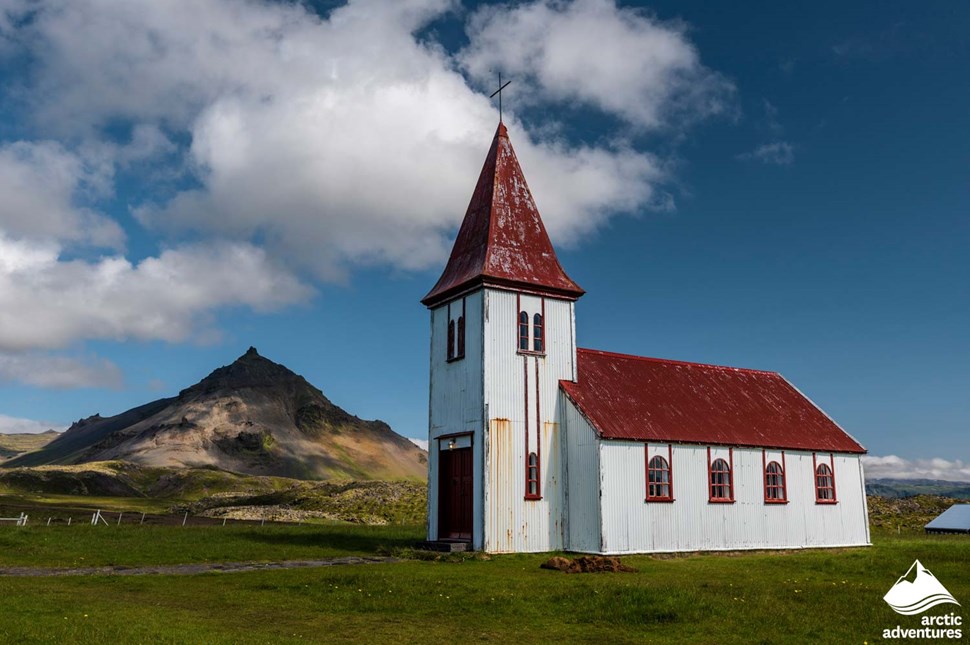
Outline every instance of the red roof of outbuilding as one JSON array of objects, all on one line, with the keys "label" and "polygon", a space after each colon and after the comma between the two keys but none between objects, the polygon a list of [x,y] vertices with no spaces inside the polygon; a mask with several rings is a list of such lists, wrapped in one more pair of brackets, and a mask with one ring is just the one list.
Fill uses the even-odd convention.
[{"label": "red roof of outbuilding", "polygon": [[441,277],[422,303],[431,307],[469,288],[483,284],[523,289],[574,299],[579,297],[585,292],[566,275],[559,263],[510,142],[505,125],[500,122],[446,267]]},{"label": "red roof of outbuilding", "polygon": [[778,373],[633,356],[578,348],[577,354],[578,370],[577,381],[560,381],[560,386],[602,438],[611,439],[766,447],[782,449],[862,453],[867,451]]}]

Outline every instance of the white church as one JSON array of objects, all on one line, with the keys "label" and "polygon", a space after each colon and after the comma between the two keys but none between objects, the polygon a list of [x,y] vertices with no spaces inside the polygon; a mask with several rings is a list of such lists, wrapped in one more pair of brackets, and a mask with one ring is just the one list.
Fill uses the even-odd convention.
[{"label": "white church", "polygon": [[866,450],[779,373],[619,354],[576,347],[575,305],[584,293],[559,264],[504,127],[500,122],[444,273],[422,302],[431,314],[428,541],[466,543],[469,548],[498,553],[560,550],[605,554],[868,545],[869,533],[861,456]]}]

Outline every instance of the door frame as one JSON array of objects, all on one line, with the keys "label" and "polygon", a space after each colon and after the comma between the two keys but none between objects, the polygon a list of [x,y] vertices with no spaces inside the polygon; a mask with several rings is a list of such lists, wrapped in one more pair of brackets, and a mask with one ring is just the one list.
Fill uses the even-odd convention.
[{"label": "door frame", "polygon": [[[461,432],[442,435],[436,438],[438,454],[436,479],[437,485],[436,497],[437,507],[437,532],[438,540],[463,541],[472,542],[475,525],[474,509],[475,505],[475,475],[474,432]],[[442,453],[450,453],[454,450],[469,450],[470,478],[470,484],[467,505],[469,524],[467,537],[463,533],[456,537],[445,536],[444,523],[447,515],[445,501],[444,462],[442,458]]]}]

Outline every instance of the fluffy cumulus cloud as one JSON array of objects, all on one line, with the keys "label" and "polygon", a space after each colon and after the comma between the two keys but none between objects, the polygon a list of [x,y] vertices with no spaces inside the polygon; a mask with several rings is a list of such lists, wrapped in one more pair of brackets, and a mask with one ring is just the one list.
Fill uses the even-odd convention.
[{"label": "fluffy cumulus cloud", "polygon": [[119,388],[123,382],[123,375],[117,365],[103,358],[65,355],[54,355],[43,352],[10,352],[0,351],[0,384],[7,382],[17,382],[38,387],[64,389],[73,388]]},{"label": "fluffy cumulus cloud", "polygon": [[923,459],[907,459],[892,455],[887,456],[862,456],[866,479],[890,478],[897,479],[931,479],[962,482],[970,482],[970,465],[960,460],[949,460],[941,458]]},{"label": "fluffy cumulus cloud", "polygon": [[689,41],[684,24],[662,22],[640,10],[617,7],[614,0],[577,0],[573,2],[542,0],[510,7],[504,5],[480,8],[473,16],[469,30],[471,42],[461,55],[462,65],[481,83],[494,83],[496,69],[536,87],[540,97],[560,101],[579,101],[612,114],[640,127],[682,126],[696,119],[734,111],[734,86],[728,79],[702,65],[697,48]]},{"label": "fluffy cumulus cloud", "polygon": [[[225,306],[275,308],[307,298],[304,281],[344,281],[359,265],[421,270],[443,261],[464,211],[497,120],[496,108],[476,85],[498,67],[537,86],[536,100],[553,104],[579,100],[639,128],[677,127],[730,109],[732,84],[702,64],[685,28],[606,1],[537,2],[481,8],[469,17],[467,48],[451,53],[419,31],[457,7],[451,0],[354,0],[321,17],[301,3],[237,0],[138,2],[123,0],[0,0],[0,56],[30,63],[8,103],[21,106],[28,132],[39,138],[0,144],[0,327],[0,352],[46,351],[90,339],[160,339],[179,343],[212,329],[212,313]],[[670,206],[665,161],[632,145],[618,132],[593,144],[571,143],[551,130],[531,131],[507,114],[512,139],[552,236],[559,243],[575,242],[616,214]],[[125,228],[140,225],[169,249],[154,257],[124,257],[125,231],[106,214],[120,176],[126,178]],[[107,257],[78,260],[77,248],[112,249]]]},{"label": "fluffy cumulus cloud", "polygon": [[119,256],[107,256],[95,261],[61,259],[58,246],[40,245],[0,237],[0,351],[18,352],[67,346],[77,339],[135,339],[180,342],[204,334],[209,312],[220,307],[244,305],[259,310],[270,310],[306,299],[309,289],[269,260],[264,251],[247,244],[225,243],[180,247],[134,264]]},{"label": "fluffy cumulus cloud", "polygon": [[60,424],[21,418],[0,414],[0,433],[5,434],[13,434],[28,433],[33,434],[45,432],[52,429],[57,431],[61,431],[65,428]]},{"label": "fluffy cumulus cloud", "polygon": [[91,199],[106,191],[112,170],[96,160],[86,160],[53,141],[30,142],[18,141],[0,145],[0,227],[9,234],[44,239],[53,239],[104,246],[116,247],[122,244],[124,237],[121,227],[113,220],[88,208],[77,206],[78,198],[87,193]]},{"label": "fluffy cumulus cloud", "polygon": [[[238,239],[263,238],[272,252],[324,279],[340,279],[356,264],[382,264],[409,269],[429,267],[442,259],[467,201],[496,120],[495,107],[456,70],[454,57],[413,34],[452,6],[443,0],[414,0],[392,3],[357,0],[321,19],[300,5],[220,0],[208,3],[50,2],[30,22],[27,41],[40,66],[31,93],[36,120],[45,128],[71,136],[90,135],[115,118],[189,133],[188,161],[200,186],[138,209],[141,222],[173,235],[189,230]],[[644,124],[679,113],[708,114],[720,109],[719,79],[702,65],[682,29],[606,3],[579,2],[567,5],[540,3],[476,14],[469,29],[471,44],[461,58],[473,74],[495,62],[515,73],[532,71],[551,89],[550,65],[559,60],[567,70],[579,51],[587,60],[593,52],[600,72],[567,82],[608,110],[619,111],[620,87],[634,92],[625,98],[630,118]],[[619,144],[606,147],[570,146],[554,138],[537,138],[512,121],[513,138],[554,238],[561,242],[577,239],[613,214],[668,204],[657,185],[665,176],[663,164],[650,155]],[[537,12],[567,32],[594,16],[613,48],[553,45],[514,68],[510,61],[484,61],[482,51],[509,49],[491,46],[503,15],[517,24]],[[510,36],[532,44],[538,40],[522,26]],[[619,57],[629,66],[614,67]]]}]

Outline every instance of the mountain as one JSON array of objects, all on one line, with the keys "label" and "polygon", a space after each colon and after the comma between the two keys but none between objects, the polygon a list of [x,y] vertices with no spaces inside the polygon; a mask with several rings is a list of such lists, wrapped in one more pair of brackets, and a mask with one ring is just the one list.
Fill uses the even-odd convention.
[{"label": "mountain", "polygon": [[902,479],[878,478],[866,480],[866,490],[869,495],[898,498],[919,495],[934,495],[962,499],[970,499],[970,482],[957,482],[941,480],[921,479]]},{"label": "mountain", "polygon": [[254,347],[230,365],[217,369],[198,383],[180,392],[178,396],[148,403],[111,417],[92,416],[78,421],[42,449],[22,455],[3,463],[3,467],[31,466],[117,460],[162,467],[213,467],[239,473],[311,479],[425,479],[427,454],[381,421],[365,421],[339,408],[302,377],[260,355]]},{"label": "mountain", "polygon": [[59,433],[51,429],[41,433],[12,433],[8,434],[0,433],[0,465],[6,460],[19,456],[24,453],[39,449],[57,437]]}]

